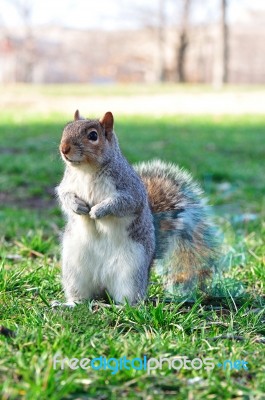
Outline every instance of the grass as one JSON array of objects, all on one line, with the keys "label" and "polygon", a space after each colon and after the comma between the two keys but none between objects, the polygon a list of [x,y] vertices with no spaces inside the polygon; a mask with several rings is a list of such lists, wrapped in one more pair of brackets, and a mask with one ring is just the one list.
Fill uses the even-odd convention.
[{"label": "grass", "polygon": [[[159,158],[177,163],[190,170],[204,188],[214,208],[231,250],[231,267],[226,275],[243,283],[249,296],[245,303],[238,305],[230,299],[225,308],[204,306],[198,302],[191,306],[175,303],[167,303],[158,276],[152,275],[149,295],[158,297],[155,305],[150,301],[135,307],[126,306],[119,308],[94,302],[78,306],[73,310],[52,310],[49,306],[51,300],[63,298],[60,281],[59,254],[59,233],[64,223],[53,196],[53,189],[60,180],[63,169],[57,150],[62,128],[70,116],[55,114],[45,116],[29,115],[23,119],[6,114],[0,115],[1,135],[0,165],[1,209],[0,324],[16,332],[16,337],[0,336],[0,383],[3,399],[118,399],[158,399],[162,398],[183,399],[258,399],[265,398],[264,365],[264,308],[259,303],[264,294],[265,281],[264,264],[264,200],[265,196],[264,169],[264,116],[224,117],[191,117],[177,116],[156,118],[148,117],[116,117],[116,128],[122,149],[130,162]],[[150,372],[124,369],[113,375],[110,370],[53,369],[53,357],[56,353],[61,357],[91,358],[102,356],[109,358],[159,357],[186,356],[190,359],[212,357],[216,368],[209,371],[182,369],[176,372],[165,367]],[[248,370],[217,367],[217,363],[228,359],[248,361]]]},{"label": "grass", "polygon": [[17,96],[33,95],[37,94],[52,98],[54,97],[77,96],[81,97],[92,96],[117,96],[152,95],[163,94],[186,93],[194,94],[211,93],[222,93],[231,92],[239,93],[264,92],[264,85],[227,85],[222,88],[216,89],[212,85],[198,84],[175,84],[171,82],[170,83],[156,84],[152,83],[143,85],[134,83],[132,84],[98,84],[89,84],[85,85],[75,84],[52,84],[40,85],[36,84],[32,85],[23,84],[7,85],[0,84],[0,92],[7,93]]}]

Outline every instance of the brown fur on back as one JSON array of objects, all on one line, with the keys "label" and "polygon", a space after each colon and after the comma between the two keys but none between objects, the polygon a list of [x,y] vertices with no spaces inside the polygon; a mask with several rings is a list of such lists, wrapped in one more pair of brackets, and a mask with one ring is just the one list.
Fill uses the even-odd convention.
[{"label": "brown fur on back", "polygon": [[159,160],[155,160],[150,162],[140,164],[135,167],[137,171],[144,183],[148,194],[149,204],[153,214],[156,231],[156,259],[163,261],[163,277],[166,288],[179,283],[186,284],[192,286],[197,283],[202,288],[211,277],[214,270],[219,255],[219,251],[214,233],[214,229],[208,214],[208,209],[203,198],[201,189],[193,180],[189,173],[175,165],[166,163]]},{"label": "brown fur on back", "polygon": [[180,194],[177,193],[177,188],[170,179],[166,179],[161,177],[149,177],[143,176],[142,179],[144,183],[148,193],[150,207],[153,213],[174,210],[172,209],[176,209],[177,200]]}]

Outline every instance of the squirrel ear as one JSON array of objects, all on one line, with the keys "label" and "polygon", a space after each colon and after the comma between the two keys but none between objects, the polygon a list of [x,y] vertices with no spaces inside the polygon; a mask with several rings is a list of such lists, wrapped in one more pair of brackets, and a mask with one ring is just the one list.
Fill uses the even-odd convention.
[{"label": "squirrel ear", "polygon": [[106,134],[107,139],[110,140],[112,136],[114,123],[114,119],[112,113],[110,112],[106,112],[104,116],[99,120],[100,124],[104,126]]},{"label": "squirrel ear", "polygon": [[74,119],[75,121],[80,120],[84,120],[85,118],[81,116],[80,117],[79,110],[76,110],[74,115]]}]

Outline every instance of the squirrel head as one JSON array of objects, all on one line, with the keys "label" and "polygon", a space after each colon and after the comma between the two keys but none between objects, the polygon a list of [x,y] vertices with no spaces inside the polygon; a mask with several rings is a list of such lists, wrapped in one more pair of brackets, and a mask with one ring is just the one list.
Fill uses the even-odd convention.
[{"label": "squirrel head", "polygon": [[77,109],[74,115],[74,121],[67,124],[64,128],[60,145],[60,152],[63,160],[69,165],[75,166],[82,165],[87,165],[99,167],[106,163],[111,156],[112,150],[116,145],[116,138],[113,130],[114,120],[112,113],[108,112],[100,119],[86,119],[80,116],[79,112]]}]

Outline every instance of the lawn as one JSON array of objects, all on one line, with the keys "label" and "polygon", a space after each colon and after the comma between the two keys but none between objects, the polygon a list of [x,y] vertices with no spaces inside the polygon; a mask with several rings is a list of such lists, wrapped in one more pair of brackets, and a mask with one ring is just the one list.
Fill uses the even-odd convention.
[{"label": "lawn", "polygon": [[[265,291],[264,252],[264,200],[265,196],[264,163],[265,154],[264,141],[265,116],[216,117],[208,116],[132,117],[116,116],[116,129],[123,152],[131,163],[159,157],[167,161],[173,161],[188,169],[203,187],[212,205],[230,251],[230,266],[225,275],[243,284],[247,294],[245,302],[237,303],[236,299],[230,298],[225,306],[203,305],[199,299],[194,305],[167,301],[158,276],[152,275],[149,293],[156,301],[149,301],[136,307],[125,306],[118,308],[94,302],[78,306],[73,310],[49,308],[50,301],[63,298],[60,281],[59,236],[64,222],[54,197],[54,188],[61,178],[64,169],[57,149],[62,129],[71,116],[59,114],[40,115],[28,114],[23,119],[4,112],[0,116],[0,165],[1,209],[0,324],[14,332],[15,336],[10,332],[0,335],[0,384],[3,399],[138,399],[158,399],[162,398],[183,399],[265,399],[264,361],[265,331],[264,327],[265,317],[263,302]],[[94,358],[102,356],[108,358],[162,357],[185,356],[189,358],[213,358],[215,367],[211,369],[169,369],[165,363],[162,369],[152,370],[149,375],[146,370],[123,369],[114,374],[112,370],[53,368],[53,357],[56,353],[59,358]],[[247,368],[218,367],[218,363],[226,360],[242,360],[247,362]]]}]

